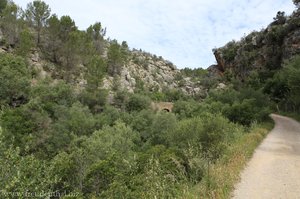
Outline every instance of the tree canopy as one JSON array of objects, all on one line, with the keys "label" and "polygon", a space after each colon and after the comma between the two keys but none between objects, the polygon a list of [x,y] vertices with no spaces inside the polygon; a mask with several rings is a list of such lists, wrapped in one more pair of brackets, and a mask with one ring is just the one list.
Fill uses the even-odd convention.
[{"label": "tree canopy", "polygon": [[48,5],[43,1],[39,0],[35,0],[35,1],[29,3],[25,12],[26,18],[31,25],[36,29],[37,33],[37,44],[40,44],[41,36],[41,31],[42,29],[46,24],[47,19],[50,17],[50,13],[51,11]]}]

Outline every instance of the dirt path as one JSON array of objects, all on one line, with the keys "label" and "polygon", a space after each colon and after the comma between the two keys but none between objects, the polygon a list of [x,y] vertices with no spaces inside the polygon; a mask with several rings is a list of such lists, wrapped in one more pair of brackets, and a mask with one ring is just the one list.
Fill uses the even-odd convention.
[{"label": "dirt path", "polygon": [[300,199],[300,123],[297,122],[289,118],[273,114],[271,115],[275,122],[275,127],[256,150],[254,155],[241,175],[241,182],[237,184],[233,196],[234,199]]}]

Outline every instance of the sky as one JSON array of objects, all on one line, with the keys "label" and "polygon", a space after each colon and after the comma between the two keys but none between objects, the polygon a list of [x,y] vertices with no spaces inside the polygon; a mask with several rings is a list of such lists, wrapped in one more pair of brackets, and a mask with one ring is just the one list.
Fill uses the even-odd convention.
[{"label": "sky", "polygon": [[[120,42],[127,41],[129,47],[143,50],[162,57],[172,62],[179,68],[189,67],[190,68],[206,68],[216,63],[212,50],[214,48],[223,46],[228,42],[234,40],[238,40],[254,30],[258,31],[267,27],[276,15],[278,11],[285,11],[289,16],[295,8],[291,0],[86,0],[82,1],[76,0],[43,0],[50,6],[52,13],[59,16],[68,15],[75,21],[80,30],[84,30],[89,26],[97,22],[101,22],[102,26],[107,28],[107,36],[111,39],[116,39]],[[12,0],[24,9],[30,0]]]}]

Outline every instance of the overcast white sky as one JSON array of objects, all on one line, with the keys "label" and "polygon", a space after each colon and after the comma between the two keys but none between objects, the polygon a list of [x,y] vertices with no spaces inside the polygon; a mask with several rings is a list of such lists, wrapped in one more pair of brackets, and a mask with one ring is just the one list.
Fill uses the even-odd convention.
[{"label": "overcast white sky", "polygon": [[[222,46],[233,39],[237,40],[253,30],[259,30],[267,26],[272,20],[278,11],[284,11],[290,15],[295,8],[291,0],[181,0],[86,0],[82,1],[76,0],[44,0],[50,7],[52,12],[59,16],[68,15],[72,17],[80,29],[85,29],[95,22],[101,22],[104,27],[107,27],[107,36],[120,42],[127,41],[130,48],[134,48],[141,49],[154,54],[160,55],[174,63],[179,68],[189,67],[194,68],[202,67],[205,68],[216,62],[212,53],[213,48]],[[30,0],[12,0],[24,9]]]}]

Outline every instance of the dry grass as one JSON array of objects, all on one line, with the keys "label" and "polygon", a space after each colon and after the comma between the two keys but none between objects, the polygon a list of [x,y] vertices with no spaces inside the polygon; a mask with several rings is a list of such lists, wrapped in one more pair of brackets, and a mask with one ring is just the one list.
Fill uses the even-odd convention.
[{"label": "dry grass", "polygon": [[232,192],[235,184],[239,181],[240,176],[240,172],[242,171],[246,164],[252,156],[253,153],[256,148],[263,139],[272,128],[273,127],[272,123],[266,124],[253,128],[250,132],[242,136],[229,146],[223,157],[219,161],[214,164],[210,166],[210,171],[208,176],[208,171],[202,181],[191,190],[186,193],[184,198],[200,199],[204,198],[215,199],[225,199],[230,198]]}]

